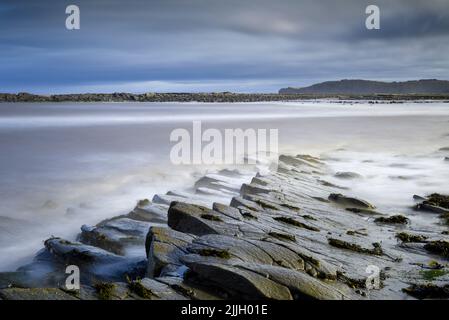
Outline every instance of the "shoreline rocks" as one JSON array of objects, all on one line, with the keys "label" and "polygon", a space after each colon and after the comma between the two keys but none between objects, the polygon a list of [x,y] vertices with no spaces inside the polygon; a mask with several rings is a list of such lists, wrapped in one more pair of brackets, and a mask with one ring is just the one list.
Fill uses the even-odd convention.
[{"label": "shoreline rocks", "polygon": [[40,95],[25,93],[12,94],[10,93],[0,93],[0,103],[3,102],[15,103],[20,102],[33,102],[37,103],[48,102],[121,102],[189,102],[212,103],[260,102],[277,101],[311,100],[318,99],[335,99],[343,102],[348,99],[352,101],[359,100],[388,101],[391,103],[400,103],[403,101],[419,101],[423,102],[434,101],[448,102],[449,94],[315,94],[279,93],[243,93],[221,92],[199,93],[154,93],[152,92],[140,94],[126,93],[120,93],[96,93],[74,94]]},{"label": "shoreline rocks", "polygon": [[[320,183],[322,176],[318,172],[326,172],[325,161],[303,155],[295,156],[282,155],[280,159],[279,171],[265,176],[259,175],[237,188],[224,178],[216,176],[198,180],[196,187],[198,192],[190,196],[173,192],[153,197],[153,201],[141,201],[129,214],[104,221],[94,226],[83,226],[77,243],[58,238],[47,239],[44,249],[32,263],[19,269],[20,274],[0,275],[0,297],[26,299],[40,293],[47,298],[72,297],[78,299],[296,299],[408,299],[424,297],[414,289],[425,285],[440,286],[447,270],[448,240],[439,231],[417,234],[413,228],[413,220],[405,215],[378,216],[374,204],[357,198],[348,189],[346,195],[339,194],[337,186]],[[64,267],[68,264],[80,265],[82,287],[78,293],[60,292],[64,279]],[[207,204],[207,197],[200,190],[217,184],[226,186],[234,195],[229,205],[219,203]],[[422,276],[422,269],[432,261],[442,269],[435,280]],[[34,276],[34,286],[42,288],[54,287],[53,291],[18,291],[15,285],[31,283],[27,276]],[[446,206],[446,198],[435,195],[417,200],[430,205]],[[374,266],[378,272],[380,287],[372,290],[367,281]]]}]

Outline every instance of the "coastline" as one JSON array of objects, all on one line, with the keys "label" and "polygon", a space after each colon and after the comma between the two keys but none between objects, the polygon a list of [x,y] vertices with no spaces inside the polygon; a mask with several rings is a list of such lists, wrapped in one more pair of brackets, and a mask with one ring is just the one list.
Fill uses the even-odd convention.
[{"label": "coastline", "polygon": [[[195,184],[193,195],[171,192],[164,195],[155,195],[152,200],[142,200],[128,215],[111,218],[92,227],[83,226],[77,243],[54,237],[45,241],[45,248],[39,252],[32,263],[10,273],[0,273],[0,298],[26,299],[36,295],[40,298],[83,299],[223,299],[398,299],[421,298],[423,294],[443,293],[447,256],[447,226],[443,223],[449,209],[426,203],[427,199],[410,196],[410,205],[417,214],[426,216],[426,231],[417,234],[411,216],[377,211],[375,205],[358,198],[356,192],[326,181],[324,176],[328,170],[325,160],[305,155],[291,156],[281,155],[277,172],[264,176],[257,175],[249,182],[237,187],[230,182],[235,172],[227,170],[218,175],[200,178]],[[81,291],[71,292],[61,289],[65,278],[64,267],[69,264],[80,265],[82,284]],[[201,195],[227,190],[234,195],[229,205],[215,203],[211,206],[201,199]],[[367,266],[378,266],[380,287],[375,290],[366,288]],[[125,255],[136,248],[146,255]]]},{"label": "coastline", "polygon": [[327,99],[334,99],[338,101],[352,101],[363,100],[376,102],[379,101],[388,101],[392,103],[396,102],[427,101],[449,102],[449,94],[289,94],[267,93],[241,93],[221,92],[219,93],[144,93],[140,94],[126,93],[104,93],[68,94],[46,95],[38,95],[27,93],[19,93],[15,94],[5,93],[0,93],[0,103],[6,103],[11,102],[15,103],[22,102],[42,103],[75,102],[185,102],[208,103],[233,103],[252,102],[297,101]]}]

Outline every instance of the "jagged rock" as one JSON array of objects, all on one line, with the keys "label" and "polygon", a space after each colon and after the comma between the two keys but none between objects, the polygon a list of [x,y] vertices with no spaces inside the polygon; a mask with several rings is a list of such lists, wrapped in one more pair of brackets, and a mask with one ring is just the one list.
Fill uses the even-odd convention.
[{"label": "jagged rock", "polygon": [[[405,296],[401,291],[407,281],[423,278],[415,266],[427,264],[433,253],[446,257],[445,240],[441,240],[442,226],[422,229],[428,239],[407,231],[408,225],[394,226],[375,222],[374,218],[382,217],[376,222],[386,222],[397,218],[380,215],[369,202],[339,194],[337,185],[322,183],[323,172],[330,172],[322,161],[315,158],[301,155],[296,157],[286,156],[281,158],[278,172],[267,175],[258,175],[240,188],[240,195],[234,196],[229,206],[218,203],[209,208],[211,202],[218,198],[175,191],[153,197],[153,202],[143,201],[129,214],[104,221],[94,227],[83,227],[83,233],[97,238],[82,240],[97,247],[55,238],[46,241],[46,249],[31,264],[21,268],[16,285],[30,286],[28,274],[40,279],[35,285],[45,287],[63,282],[65,264],[78,264],[81,269],[83,289],[73,297],[81,299],[99,299],[96,285],[102,280],[115,288],[111,299],[356,299],[366,296],[367,266],[377,266],[381,271],[382,288],[369,292],[369,299],[400,299]],[[233,194],[243,180],[236,172],[222,173],[198,181],[195,191],[213,194],[219,190]],[[132,246],[142,246],[146,235],[145,247],[148,260],[143,257],[124,256]],[[430,205],[445,209],[440,198],[434,196]],[[8,286],[11,278],[0,273],[0,286]],[[154,278],[125,282],[128,275],[129,279]],[[407,243],[398,245],[396,238]],[[430,201],[430,196],[419,201]],[[165,219],[169,227],[164,226]]]},{"label": "jagged rock", "polygon": [[352,243],[345,241],[339,239],[329,238],[329,244],[332,246],[342,249],[350,250],[356,252],[367,254],[378,255],[382,255],[383,253],[382,248],[381,250],[380,244],[376,243],[373,243],[373,248],[365,248],[361,246],[358,244]]},{"label": "jagged rock", "polygon": [[244,265],[248,270],[252,270],[263,276],[289,288],[292,294],[295,299],[312,299],[331,300],[353,299],[355,295],[350,292],[349,289],[342,286],[335,286],[329,282],[321,281],[311,276],[304,272],[280,267],[265,265],[251,265]]},{"label": "jagged rock", "polygon": [[263,178],[264,177],[257,176],[255,177],[253,177],[250,184],[253,185],[264,186],[268,186],[269,184],[270,183]]},{"label": "jagged rock", "polygon": [[202,199],[198,198],[193,198],[192,196],[188,197],[176,195],[162,195],[158,194],[153,197],[152,202],[161,205],[165,205],[169,206],[174,202],[182,202],[195,205],[206,206],[208,205],[208,202]]},{"label": "jagged rock", "polygon": [[136,220],[152,222],[167,222],[167,207],[165,206],[154,204],[150,204],[141,207],[137,207],[132,210],[127,216],[131,219]]},{"label": "jagged rock", "polygon": [[194,187],[195,189],[206,188],[221,191],[227,191],[233,193],[238,193],[239,191],[239,186],[235,186],[230,179],[225,177],[226,176],[220,175],[221,176],[209,174],[201,178],[197,181],[195,182]]},{"label": "jagged rock", "polygon": [[430,252],[436,254],[449,258],[449,242],[444,240],[440,240],[436,241],[432,241],[428,243],[424,246],[425,249]]},{"label": "jagged rock", "polygon": [[96,226],[101,227],[114,229],[128,235],[138,237],[142,239],[145,239],[146,234],[150,226],[154,225],[156,224],[144,221],[139,221],[128,218],[121,218],[117,219],[112,219],[101,222]]},{"label": "jagged rock", "polygon": [[168,212],[168,225],[175,230],[196,235],[215,234],[220,233],[216,230],[216,226],[219,222],[202,218],[207,215],[210,216],[214,216],[214,211],[205,207],[188,204],[187,203],[173,202]]},{"label": "jagged rock", "polygon": [[98,278],[107,281],[118,281],[123,280],[126,276],[141,275],[145,272],[146,266],[146,261],[141,258],[127,258],[119,256],[102,249],[92,246],[85,245],[78,242],[72,242],[58,238],[52,238],[45,241],[45,246],[50,253],[58,260],[68,265],[77,265],[82,270],[81,275],[83,282],[89,283],[94,279]]},{"label": "jagged rock", "polygon": [[426,198],[418,195],[413,195],[413,199],[417,201],[422,201],[426,200]]},{"label": "jagged rock", "polygon": [[422,210],[432,212],[441,214],[445,214],[449,213],[449,209],[443,208],[441,207],[423,203],[421,204],[419,204],[415,207],[419,210]]},{"label": "jagged rock", "polygon": [[173,202],[169,210],[168,217],[168,225],[175,230],[200,236],[208,234],[221,234],[233,236],[240,236],[247,234],[256,233],[260,231],[246,224],[242,221],[238,221],[228,217],[218,212],[202,206]]},{"label": "jagged rock", "polygon": [[296,241],[296,237],[293,235],[285,233],[273,232],[274,231],[270,232],[269,231],[268,235],[276,239],[278,239],[282,241],[290,241],[294,242]]},{"label": "jagged rock", "polygon": [[310,163],[324,165],[320,158],[305,154],[300,154],[296,155],[296,158],[304,160]]},{"label": "jagged rock", "polygon": [[68,263],[80,264],[81,265],[97,263],[113,263],[122,262],[124,258],[113,254],[106,251],[93,246],[85,245],[81,243],[68,241],[60,238],[51,238],[45,241],[45,246],[50,253]]},{"label": "jagged rock", "polygon": [[263,195],[267,194],[272,191],[272,190],[265,188],[261,186],[250,184],[242,184],[240,191],[240,195]]},{"label": "jagged rock", "polygon": [[206,235],[194,240],[186,249],[190,252],[205,256],[208,256],[207,251],[203,255],[202,250],[216,250],[223,252],[227,252],[229,256],[228,260],[245,261],[252,261],[264,264],[265,263],[269,264],[273,263],[272,258],[264,251],[250,242],[234,237],[219,235]]},{"label": "jagged rock", "polygon": [[277,265],[283,267],[289,268],[295,270],[304,270],[305,266],[305,262],[303,257],[288,248],[278,244],[267,241],[248,240],[248,242],[261,249],[267,254],[269,255],[273,262],[269,265]]},{"label": "jagged rock", "polygon": [[[321,256],[301,246],[294,244],[290,242],[283,242],[278,240],[272,239],[274,240],[267,240],[263,242],[258,242],[256,243],[262,247],[265,246],[264,242],[270,243],[288,249],[301,259],[298,263],[302,264],[303,262],[314,268],[319,278],[333,280],[337,279],[337,268],[322,259]],[[274,248],[274,250],[278,250],[278,248]],[[279,250],[280,254],[283,250]],[[302,268],[297,268],[300,270]],[[287,257],[287,255],[283,258]]]},{"label": "jagged rock", "polygon": [[218,203],[213,203],[213,210],[214,210],[230,218],[240,221],[242,221],[243,217],[239,210],[235,208],[225,205]]},{"label": "jagged rock", "polygon": [[405,232],[401,232],[396,234],[396,238],[404,243],[411,243],[415,242],[419,243],[426,242],[428,238],[427,236],[415,234],[410,234]]},{"label": "jagged rock", "polygon": [[317,182],[324,186],[329,187],[335,188],[343,190],[348,190],[349,188],[337,185],[332,183],[325,180],[320,179],[318,180],[317,181]]},{"label": "jagged rock", "polygon": [[373,209],[375,209],[375,206],[371,204],[366,201],[351,197],[345,196],[341,194],[330,194],[328,198],[330,200],[336,203],[349,208]]},{"label": "jagged rock", "polygon": [[282,217],[274,217],[273,219],[296,227],[318,232],[319,231],[321,231],[317,228],[298,221],[294,219],[289,217],[285,217],[281,216]]},{"label": "jagged rock", "polygon": [[79,241],[86,244],[98,247],[119,255],[123,255],[126,253],[126,249],[131,246],[143,245],[145,241],[145,237],[150,226],[155,225],[161,225],[157,223],[139,220],[135,220],[124,217],[110,219],[99,223],[96,227],[92,227],[84,225],[81,228],[81,233],[79,236]]},{"label": "jagged rock", "polygon": [[280,155],[279,157],[279,161],[284,163],[285,164],[290,165],[296,167],[307,167],[316,169],[320,167],[315,164],[314,164],[309,161],[302,159],[305,157],[294,157],[286,155]]},{"label": "jagged rock", "polygon": [[371,209],[352,208],[345,208],[345,210],[350,212],[362,214],[375,215],[380,215],[382,214],[378,212]]},{"label": "jagged rock", "polygon": [[241,208],[249,209],[249,210],[257,212],[259,211],[263,211],[263,208],[260,206],[251,201],[246,200],[240,197],[233,197],[231,201],[231,202],[230,206],[238,209]]},{"label": "jagged rock", "polygon": [[432,284],[414,284],[402,290],[412,296],[418,299],[449,299],[449,285],[440,286]]},{"label": "jagged rock", "polygon": [[199,278],[213,286],[217,286],[228,292],[233,299],[241,298],[246,299],[269,299],[292,300],[291,294],[287,287],[279,284],[256,273],[251,271],[238,268],[230,265],[220,264],[212,262],[202,261],[188,261],[187,265]]},{"label": "jagged rock", "polygon": [[131,292],[127,283],[123,282],[97,282],[91,287],[81,286],[80,291],[79,298],[83,300],[90,300],[94,299],[105,300],[121,300],[136,299],[137,297]]},{"label": "jagged rock", "polygon": [[186,297],[193,300],[219,300],[222,298],[217,295],[210,292],[210,288],[205,287],[198,284],[191,284],[179,277],[160,277],[154,279],[165,284],[171,287],[172,289]]},{"label": "jagged rock", "polygon": [[407,224],[409,221],[409,219],[402,215],[392,215],[394,216],[386,217],[379,217],[374,220],[374,221],[379,223],[396,224]]},{"label": "jagged rock", "polygon": [[337,178],[342,179],[358,179],[363,177],[359,174],[354,172],[338,172],[333,175]]},{"label": "jagged rock", "polygon": [[424,210],[442,214],[449,214],[449,196],[435,193],[427,197],[422,203],[417,205],[416,208],[419,210]]},{"label": "jagged rock", "polygon": [[117,230],[110,228],[98,227],[100,228],[83,225],[81,228],[81,233],[79,236],[79,241],[85,244],[99,247],[106,250],[119,255],[124,255],[125,251],[126,244],[133,243],[138,244],[140,239],[123,233]]},{"label": "jagged rock", "polygon": [[161,282],[148,278],[144,278],[144,279],[132,282],[129,286],[131,292],[143,299],[158,300],[186,300],[189,299],[174,290],[169,286]]},{"label": "jagged rock", "polygon": [[150,277],[159,276],[165,272],[170,272],[179,269],[182,265],[180,257],[187,253],[186,247],[194,238],[193,236],[167,228],[157,227],[152,227],[149,232],[146,239],[146,249],[148,261],[147,275]]}]

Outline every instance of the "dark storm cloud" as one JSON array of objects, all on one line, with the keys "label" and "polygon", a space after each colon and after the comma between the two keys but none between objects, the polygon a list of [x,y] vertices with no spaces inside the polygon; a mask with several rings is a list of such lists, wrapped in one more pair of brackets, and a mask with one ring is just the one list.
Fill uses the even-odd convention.
[{"label": "dark storm cloud", "polygon": [[[449,47],[449,0],[418,1],[414,0],[378,1],[350,0],[346,1],[286,0],[173,0],[127,1],[107,0],[33,1],[2,0],[0,4],[0,91],[62,92],[67,91],[196,91],[200,90],[275,91],[281,86],[309,84],[316,81],[344,78],[363,78],[393,80],[412,78],[447,78],[449,63],[446,57]],[[81,10],[81,31],[69,31],[65,29],[65,7],[70,4],[78,4]],[[365,7],[370,4],[377,4],[381,10],[381,31],[369,31],[365,29]]]}]

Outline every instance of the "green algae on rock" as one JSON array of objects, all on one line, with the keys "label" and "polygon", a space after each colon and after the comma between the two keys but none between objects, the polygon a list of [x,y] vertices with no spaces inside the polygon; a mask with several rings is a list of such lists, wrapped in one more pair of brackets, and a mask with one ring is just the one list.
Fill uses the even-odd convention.
[{"label": "green algae on rock", "polygon": [[443,195],[435,193],[432,194],[427,197],[427,200],[423,201],[424,204],[441,207],[447,209],[449,209],[449,196],[447,195]]},{"label": "green algae on rock", "polygon": [[407,224],[409,220],[409,219],[402,215],[392,215],[394,216],[386,217],[379,217],[374,220],[374,221],[378,223],[397,224]]},{"label": "green algae on rock", "polygon": [[296,237],[294,235],[282,233],[274,232],[269,232],[268,235],[272,237],[276,238],[280,240],[285,240],[294,241],[292,242],[296,241]]},{"label": "green algae on rock", "polygon": [[228,259],[231,258],[229,251],[225,250],[207,249],[202,249],[197,252],[197,253],[202,256],[209,256],[216,257],[224,259]]},{"label": "green algae on rock", "polygon": [[143,200],[139,200],[137,204],[137,207],[143,207],[147,206],[151,204],[150,200],[146,199],[141,199]]},{"label": "green algae on rock", "polygon": [[309,230],[319,232],[317,231],[321,231],[318,228],[302,223],[292,218],[288,217],[274,217],[273,219],[277,221],[292,225],[296,227],[303,228]]},{"label": "green algae on rock", "polygon": [[114,283],[103,282],[99,282],[93,285],[97,293],[98,297],[102,300],[110,300],[112,297],[114,293],[116,286]]},{"label": "green algae on rock", "polygon": [[144,286],[141,279],[135,279],[137,280],[130,281],[128,282],[128,286],[131,292],[135,293],[135,294],[144,299],[151,299],[158,296],[154,293],[154,292]]},{"label": "green algae on rock", "polygon": [[405,232],[401,232],[396,234],[396,238],[403,242],[404,243],[425,243],[428,238],[428,237],[423,235],[411,234]]},{"label": "green algae on rock", "polygon": [[216,215],[208,214],[202,214],[201,217],[203,219],[209,220],[211,221],[222,222],[223,220],[217,216]]},{"label": "green algae on rock", "polygon": [[379,243],[373,243],[373,249],[369,249],[361,247],[360,245],[337,239],[333,238],[329,238],[328,241],[330,245],[341,249],[346,249],[352,251],[366,254],[377,255],[382,255],[383,253],[382,249]]},{"label": "green algae on rock", "polygon": [[444,240],[438,240],[436,241],[432,241],[426,244],[424,247],[426,250],[432,253],[440,255],[445,257],[449,257],[449,242]]}]

